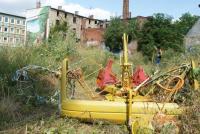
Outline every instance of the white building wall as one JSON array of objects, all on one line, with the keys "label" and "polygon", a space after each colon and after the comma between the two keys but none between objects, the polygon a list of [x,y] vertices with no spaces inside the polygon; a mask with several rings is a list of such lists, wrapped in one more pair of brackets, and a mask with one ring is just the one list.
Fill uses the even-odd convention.
[{"label": "white building wall", "polygon": [[13,46],[24,45],[25,41],[25,37],[26,33],[25,29],[26,25],[25,22],[25,18],[23,18],[6,14],[2,13],[0,13],[0,45],[3,46]]},{"label": "white building wall", "polygon": [[[71,30],[75,32],[76,33],[76,37],[79,39],[81,39],[83,32],[84,27],[85,29],[90,28],[99,28],[101,27],[100,23],[105,29],[105,25],[103,21],[92,19],[78,15],[77,15],[67,12],[64,11],[51,8],[49,15],[49,17],[50,27],[54,27],[52,26],[56,25],[56,21],[59,21],[61,24],[64,20],[65,21],[67,22],[70,29]],[[76,22],[74,22],[74,20],[76,17]],[[85,22],[85,23],[82,22],[86,21]]]}]

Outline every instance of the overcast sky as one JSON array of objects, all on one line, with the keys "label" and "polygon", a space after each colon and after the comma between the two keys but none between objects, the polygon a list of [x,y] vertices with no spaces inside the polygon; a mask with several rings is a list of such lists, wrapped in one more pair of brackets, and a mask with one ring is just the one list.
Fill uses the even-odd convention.
[{"label": "overcast sky", "polygon": [[[132,12],[132,16],[150,16],[155,13],[165,13],[172,16],[176,19],[180,17],[183,13],[190,12],[191,14],[200,15],[200,8],[198,8],[198,4],[200,4],[200,0],[130,0],[130,11]],[[123,0],[41,0],[42,6],[49,5],[56,8],[60,5],[62,5],[64,10],[71,12],[79,11],[80,16],[81,15],[88,16],[94,14],[95,18],[102,19],[109,19],[111,15],[112,16],[120,16],[122,13],[122,4]],[[0,12],[4,12],[11,13],[18,15],[24,15],[25,17],[25,13],[26,9],[34,8],[35,6],[36,0],[0,0]]]}]

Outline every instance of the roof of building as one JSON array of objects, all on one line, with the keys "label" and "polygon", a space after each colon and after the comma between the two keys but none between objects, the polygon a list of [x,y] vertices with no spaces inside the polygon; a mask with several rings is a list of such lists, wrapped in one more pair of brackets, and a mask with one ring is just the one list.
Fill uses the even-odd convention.
[{"label": "roof of building", "polygon": [[26,19],[26,17],[13,14],[10,13],[0,12],[0,14],[4,15],[11,16],[19,18]]},{"label": "roof of building", "polygon": [[[135,16],[137,17],[133,17],[126,19],[125,20],[128,21],[135,19],[145,19],[143,20],[151,18],[153,16]],[[110,22],[112,20],[107,20],[107,22]],[[124,20],[125,19],[121,18],[120,19],[120,20]]]},{"label": "roof of building", "polygon": [[104,22],[102,21],[109,21],[107,20],[102,20],[93,18],[87,17],[77,14],[66,11],[61,9],[57,9],[52,7],[49,7],[52,9],[58,11],[64,12],[65,13],[74,15],[79,17],[88,19],[93,20],[100,21]]},{"label": "roof of building", "polygon": [[200,18],[193,26],[189,31],[186,36],[187,37],[189,37],[200,36]]},{"label": "roof of building", "polygon": [[[106,20],[102,20],[88,17],[73,13],[66,11],[62,9],[60,9],[54,8],[50,6],[46,6],[49,7],[54,10],[62,12],[73,15],[75,15],[75,16],[87,19],[99,21],[104,22],[110,22],[110,20],[104,19]],[[135,17],[130,18],[126,19],[129,20],[137,18],[147,19],[153,17],[151,16],[146,16],[148,17],[141,16],[137,16]],[[35,9],[37,8],[33,8],[31,9],[26,9],[29,10]]]}]

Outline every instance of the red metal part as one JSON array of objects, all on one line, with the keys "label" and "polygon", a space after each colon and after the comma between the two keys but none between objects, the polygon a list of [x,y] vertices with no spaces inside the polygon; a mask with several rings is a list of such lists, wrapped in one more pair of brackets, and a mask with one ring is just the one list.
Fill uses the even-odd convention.
[{"label": "red metal part", "polygon": [[147,79],[148,79],[148,77],[145,73],[143,68],[140,66],[138,66],[135,71],[132,77],[133,82],[134,86],[138,86],[139,85]]},{"label": "red metal part", "polygon": [[101,69],[99,72],[97,79],[97,86],[101,89],[105,89],[103,88],[107,85],[112,85],[116,83],[117,82],[117,78],[115,74],[112,72],[112,68],[113,60],[109,59],[105,68],[106,69]]}]

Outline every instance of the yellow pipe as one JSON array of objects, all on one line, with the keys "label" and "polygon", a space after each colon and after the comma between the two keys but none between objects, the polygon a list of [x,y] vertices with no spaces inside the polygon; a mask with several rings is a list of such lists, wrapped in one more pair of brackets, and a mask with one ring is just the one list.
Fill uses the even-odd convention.
[{"label": "yellow pipe", "polygon": [[[193,86],[194,90],[198,90],[199,88],[199,83],[197,79],[194,79],[193,82]],[[191,63],[192,65],[192,69],[195,69],[196,67],[196,65],[194,61],[192,59]]]},{"label": "yellow pipe", "polygon": [[123,39],[123,56],[122,73],[122,88],[126,91],[127,91],[128,96],[127,97],[127,113],[126,111],[127,120],[126,118],[128,128],[132,131],[131,129],[132,123],[132,102],[133,104],[132,98],[133,100],[132,96],[131,81],[131,75],[130,70],[131,64],[128,63],[128,37],[124,32]]},{"label": "yellow pipe", "polygon": [[129,94],[128,99],[129,100],[128,105],[128,124],[131,129],[132,121],[132,102],[133,104],[132,97],[132,93],[131,89],[129,89],[128,94]]},{"label": "yellow pipe", "polygon": [[123,61],[122,66],[122,87],[124,91],[128,91],[129,88],[131,88],[131,75],[130,70],[131,64],[128,63],[128,47],[127,49],[128,45],[128,37],[124,32],[123,39],[123,59],[122,63]]},{"label": "yellow pipe", "polygon": [[63,103],[67,98],[66,86],[67,78],[68,63],[68,59],[64,59],[62,63],[61,74],[61,93],[60,91],[61,97],[61,103]]},{"label": "yellow pipe", "polygon": [[[71,100],[67,100],[62,103],[62,107],[61,114],[63,116],[78,118],[80,119],[93,120],[97,119],[110,121],[118,124],[125,123],[127,120],[127,105],[125,102],[105,101],[101,101]],[[133,102],[130,109],[131,113],[128,117],[132,117],[134,120],[139,118],[146,119],[153,119],[153,118],[158,112],[162,112],[169,116],[177,116],[181,114],[183,110],[181,107],[180,107],[175,103],[166,103],[146,102]]]},{"label": "yellow pipe", "polygon": [[128,43],[128,37],[124,32],[123,38],[124,44],[123,42],[123,47],[124,53],[122,54],[124,54],[123,58],[124,62],[124,65],[127,65],[128,63],[128,47],[127,49]]}]

